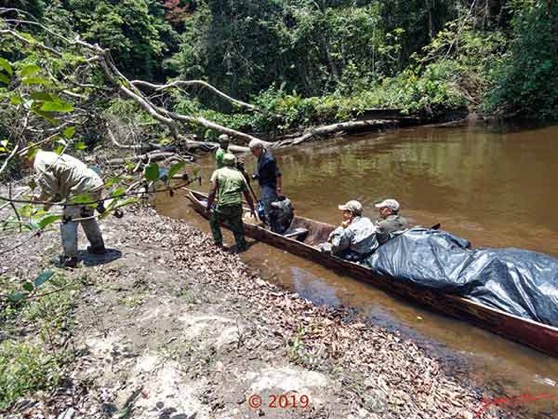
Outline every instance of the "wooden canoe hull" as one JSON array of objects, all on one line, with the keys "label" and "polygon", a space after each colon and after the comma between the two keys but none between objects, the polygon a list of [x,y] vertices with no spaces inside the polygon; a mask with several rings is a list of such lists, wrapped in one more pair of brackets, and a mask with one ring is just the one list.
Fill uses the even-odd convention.
[{"label": "wooden canoe hull", "polygon": [[[244,222],[245,234],[249,237],[287,251],[293,254],[313,261],[342,274],[351,276],[385,291],[392,293],[447,315],[468,321],[474,325],[553,356],[558,357],[558,328],[521,318],[461,297],[402,282],[390,277],[379,275],[366,267],[332,256],[326,255],[314,246],[326,241],[328,234],[333,230],[335,226],[302,217],[295,216],[292,227],[308,229],[308,234],[303,241],[282,236],[260,226]],[[204,211],[206,195],[190,190],[187,196],[193,204],[195,209],[203,215],[207,217]]]}]

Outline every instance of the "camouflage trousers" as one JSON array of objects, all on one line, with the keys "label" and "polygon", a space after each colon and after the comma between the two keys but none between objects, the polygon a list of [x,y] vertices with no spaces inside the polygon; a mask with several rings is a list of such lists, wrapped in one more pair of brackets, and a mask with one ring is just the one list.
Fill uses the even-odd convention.
[{"label": "camouflage trousers", "polygon": [[223,240],[220,224],[225,223],[233,233],[236,243],[237,249],[242,250],[246,249],[246,242],[244,234],[244,229],[242,220],[243,210],[242,204],[217,207],[212,211],[209,221],[215,244],[222,244]]},{"label": "camouflage trousers", "polygon": [[[92,248],[97,249],[104,248],[104,241],[98,224],[95,218],[92,218],[94,214],[94,209],[83,206],[66,206],[63,210],[63,218],[67,217],[71,220],[60,224],[61,238],[65,257],[77,257],[78,251],[78,225],[80,223]],[[92,200],[99,199],[101,192],[91,193]],[[83,219],[78,221],[71,221],[75,219]]]}]

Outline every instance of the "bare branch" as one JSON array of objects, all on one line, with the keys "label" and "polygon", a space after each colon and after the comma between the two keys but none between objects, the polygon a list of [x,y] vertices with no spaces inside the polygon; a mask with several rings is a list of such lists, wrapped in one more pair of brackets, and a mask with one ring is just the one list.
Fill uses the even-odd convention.
[{"label": "bare branch", "polygon": [[189,86],[199,86],[203,88],[206,88],[214,93],[218,96],[223,98],[239,107],[265,114],[269,114],[270,113],[253,105],[239,100],[232,97],[219,90],[207,82],[200,80],[190,80],[186,81],[178,80],[164,85],[152,83],[140,80],[134,80],[130,82],[135,85],[144,86],[160,91],[174,87]]},{"label": "bare branch", "polygon": [[19,149],[19,145],[16,145],[4,163],[0,169],[0,175],[7,167],[9,162],[17,153]]},{"label": "bare branch", "polygon": [[140,144],[132,144],[128,145],[119,143],[111,129],[109,127],[107,122],[106,127],[106,131],[108,136],[112,143],[118,147],[118,148],[134,150],[140,150],[147,147]]},{"label": "bare branch", "polygon": [[33,41],[31,41],[20,35],[16,32],[9,29],[0,29],[0,34],[8,34],[12,36],[22,42],[31,45],[36,46],[49,52],[55,55],[60,58],[62,55],[61,53],[57,51],[52,48],[45,45],[39,42]]}]

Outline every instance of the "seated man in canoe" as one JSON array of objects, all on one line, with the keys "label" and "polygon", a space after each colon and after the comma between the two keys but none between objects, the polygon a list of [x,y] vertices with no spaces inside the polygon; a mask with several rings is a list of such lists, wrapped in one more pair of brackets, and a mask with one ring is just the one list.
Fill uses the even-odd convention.
[{"label": "seated man in canoe", "polygon": [[338,207],[342,212],[343,218],[341,225],[330,234],[326,243],[320,245],[323,252],[330,252],[339,257],[354,262],[364,262],[373,252],[378,247],[378,243],[376,239],[376,228],[369,218],[362,216],[363,207],[359,201],[352,200]]},{"label": "seated man in canoe", "polygon": [[383,244],[393,237],[396,233],[401,232],[407,228],[408,226],[407,220],[403,217],[399,215],[400,205],[398,201],[394,199],[387,199],[375,205],[375,206],[379,211],[380,219],[375,224],[377,240],[379,244]]}]

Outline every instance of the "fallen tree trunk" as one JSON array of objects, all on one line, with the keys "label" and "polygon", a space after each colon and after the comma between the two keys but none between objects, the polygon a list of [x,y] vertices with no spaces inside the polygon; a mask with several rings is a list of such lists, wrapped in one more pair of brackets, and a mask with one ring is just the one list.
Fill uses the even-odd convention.
[{"label": "fallen tree trunk", "polygon": [[164,160],[178,160],[188,162],[194,162],[194,156],[183,156],[179,154],[171,152],[159,152],[157,153],[149,153],[141,155],[131,156],[124,158],[115,158],[107,161],[106,164],[109,165],[118,165],[126,163],[131,161],[138,162],[140,161],[144,163],[153,162]]},{"label": "fallen tree trunk", "polygon": [[352,131],[366,129],[372,129],[393,128],[399,125],[398,121],[388,120],[367,120],[363,121],[352,121],[332,124],[312,129],[299,137],[286,139],[272,144],[272,148],[277,148],[300,144],[309,141],[315,137],[330,135],[340,132],[347,131]]},{"label": "fallen tree trunk", "polygon": [[[218,143],[211,142],[207,142],[192,140],[185,140],[188,142],[180,147],[189,150],[201,150],[207,152],[211,152],[215,150],[219,147]],[[234,153],[245,153],[251,151],[248,147],[230,144],[228,150]],[[267,146],[271,145],[273,143],[263,143]]]}]

